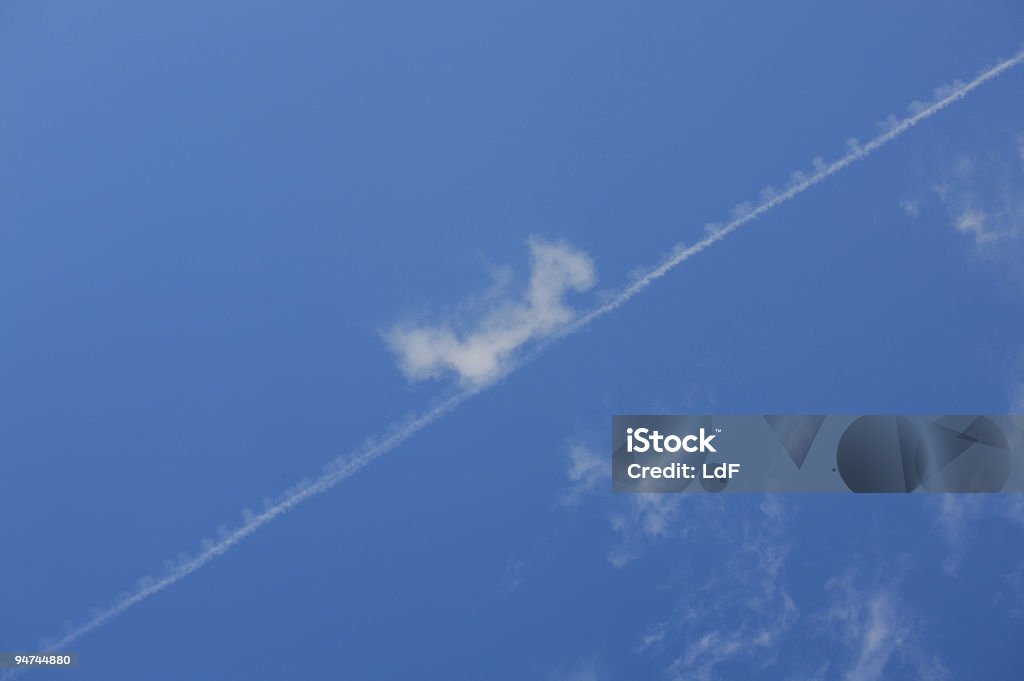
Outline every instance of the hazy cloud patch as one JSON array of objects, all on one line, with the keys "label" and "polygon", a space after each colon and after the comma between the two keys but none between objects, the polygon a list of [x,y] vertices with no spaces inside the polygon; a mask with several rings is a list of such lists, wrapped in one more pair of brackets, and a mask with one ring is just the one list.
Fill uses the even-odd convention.
[{"label": "hazy cloud patch", "polygon": [[673,536],[685,537],[689,530],[685,525],[675,522],[682,504],[683,494],[638,493],[628,495],[627,508],[611,516],[611,527],[618,536],[618,540],[610,549],[607,556],[609,563],[616,568],[623,568],[639,557],[650,542]]},{"label": "hazy cloud patch", "polygon": [[937,500],[938,512],[937,518],[940,529],[950,551],[942,564],[944,575],[952,577],[959,573],[963,560],[969,534],[968,529],[970,524],[979,518],[984,510],[984,499],[979,495],[941,494]]},{"label": "hazy cloud patch", "polygon": [[947,213],[949,221],[955,230],[971,239],[980,253],[992,254],[997,244],[1003,249],[1009,241],[1019,246],[1024,229],[1024,170],[1020,162],[1020,138],[1018,134],[1009,153],[1005,150],[984,154],[962,154],[956,158],[939,183],[931,189]]},{"label": "hazy cloud patch", "polygon": [[660,651],[663,647],[664,642],[669,623],[667,620],[650,625],[641,637],[638,645],[635,651],[641,653],[650,650]]},{"label": "hazy cloud patch", "polygon": [[888,669],[900,669],[895,678],[919,679],[923,681],[942,681],[950,676],[939,658],[927,651],[923,644],[921,618],[903,601],[894,585],[878,585],[864,587],[857,584],[854,571],[828,581],[827,589],[832,597],[832,604],[821,619],[833,627],[839,640],[844,641],[851,654],[844,673],[837,677],[845,681],[877,681],[885,677]]},{"label": "hazy cloud patch", "polygon": [[[959,154],[939,165],[942,169],[928,187],[899,202],[899,209],[911,220],[928,219],[937,221],[939,214],[948,226],[968,240],[976,254],[983,257],[1003,261],[1013,269],[1023,273],[1020,263],[1024,254],[1024,134],[1016,133],[1002,147]],[[937,208],[939,213],[929,212],[929,208]]]},{"label": "hazy cloud patch", "polygon": [[723,570],[702,586],[682,609],[680,623],[688,646],[668,667],[671,678],[682,680],[710,681],[720,677],[718,668],[738,660],[754,666],[761,672],[775,665],[777,646],[799,619],[799,611],[785,584],[784,569],[789,546],[785,538],[786,509],[776,497],[766,497],[757,509],[756,520],[730,532],[743,538],[740,546]]},{"label": "hazy cloud patch", "polygon": [[900,207],[907,216],[912,219],[915,219],[919,217],[921,210],[919,201],[910,199],[905,199],[900,202]]},{"label": "hazy cloud patch", "polygon": [[571,484],[564,490],[559,501],[565,506],[574,506],[578,505],[582,497],[596,489],[602,481],[607,479],[610,474],[610,465],[607,458],[601,456],[594,449],[572,441],[568,446],[567,452],[568,464],[567,475]]}]

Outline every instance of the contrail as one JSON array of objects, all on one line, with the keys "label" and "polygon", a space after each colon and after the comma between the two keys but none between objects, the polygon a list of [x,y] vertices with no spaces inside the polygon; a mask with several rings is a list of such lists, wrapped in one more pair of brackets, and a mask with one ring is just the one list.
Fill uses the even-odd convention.
[{"label": "contrail", "polygon": [[1014,67],[1024,63],[1024,49],[1012,57],[990,68],[968,83],[957,87],[949,94],[896,123],[886,132],[855,148],[846,155],[817,171],[776,196],[764,201],[746,213],[714,231],[702,240],[688,247],[681,242],[661,264],[649,270],[603,305],[580,317],[560,332],[559,337],[571,335],[601,317],[619,308],[653,283],[663,277],[680,264],[716,243],[746,224],[787,202],[847,167],[865,158],[902,135],[917,124],[933,116],[991,80]]},{"label": "contrail", "polygon": [[[166,589],[204,566],[268,523],[303,502],[330,489],[385,453],[399,446],[406,440],[459,405],[478,391],[466,390],[447,399],[420,415],[408,418],[391,434],[376,443],[371,444],[350,459],[340,458],[328,466],[326,472],[314,481],[288,494],[280,501],[267,507],[263,512],[252,516],[242,525],[202,551],[198,556],[181,562],[162,578],[137,590],[106,609],[94,615],[91,619],[45,647],[46,652],[66,650],[68,646],[89,632],[100,627],[151,596]],[[27,668],[7,671],[0,680],[12,679]]]},{"label": "contrail", "polygon": [[[367,446],[350,458],[340,458],[331,464],[320,477],[289,492],[279,501],[247,519],[240,527],[227,533],[214,543],[207,544],[198,556],[181,562],[162,578],[147,584],[94,615],[88,621],[46,646],[46,652],[62,651],[87,633],[100,627],[151,596],[171,586],[226,552],[260,528],[305,501],[332,488],[384,454],[394,449],[411,437],[489,386],[481,386],[460,392],[421,414],[404,419],[388,436]],[[1024,62],[1024,49],[1012,57],[993,66],[968,83],[955,86],[949,93],[894,124],[890,129],[830,164],[821,166],[813,173],[774,197],[769,198],[691,246],[679,243],[660,264],[650,269],[605,303],[563,328],[542,349],[554,341],[573,334],[623,305],[682,263],[720,241],[744,225],[758,218],[895,140],[917,124],[929,118],[1001,74]],[[25,669],[11,671],[0,677],[0,681],[12,678]],[[506,376],[526,362],[521,362],[508,371]]]}]

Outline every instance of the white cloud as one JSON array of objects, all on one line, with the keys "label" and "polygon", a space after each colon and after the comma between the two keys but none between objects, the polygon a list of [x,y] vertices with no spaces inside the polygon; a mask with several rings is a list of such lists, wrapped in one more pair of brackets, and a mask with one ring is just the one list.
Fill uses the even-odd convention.
[{"label": "white cloud", "polygon": [[943,562],[942,567],[943,573],[950,577],[958,575],[963,560],[964,553],[968,538],[968,525],[978,518],[983,510],[984,499],[977,495],[949,494],[940,494],[937,502],[939,512],[937,518],[940,529],[950,549],[950,553]]},{"label": "white cloud", "polygon": [[944,222],[970,249],[970,253],[1015,297],[1024,289],[1024,134],[1018,133],[1007,137],[997,146],[959,154],[936,164],[940,169],[928,188],[900,201],[899,206],[908,218],[927,224]]},{"label": "white cloud", "polygon": [[784,541],[785,509],[777,497],[766,497],[759,507],[758,520],[755,524],[728,532],[728,536],[742,536],[742,542],[727,566],[686,601],[696,603],[684,606],[682,621],[687,630],[685,639],[692,642],[669,666],[671,678],[682,680],[710,681],[719,677],[718,669],[729,662],[744,661],[762,671],[776,664],[776,651],[782,639],[799,619],[799,612],[783,580],[788,546]]},{"label": "white cloud", "polygon": [[912,219],[916,219],[920,214],[920,204],[918,200],[907,199],[900,202],[900,207],[906,215]]},{"label": "white cloud", "polygon": [[635,652],[644,652],[648,650],[661,650],[663,645],[669,623],[668,621],[662,621],[649,626],[647,630],[643,635]]},{"label": "white cloud", "polygon": [[988,216],[985,211],[974,208],[965,208],[954,221],[954,227],[959,231],[974,237],[976,244],[981,245],[994,241],[998,238],[998,232],[988,228],[990,221]]},{"label": "white cloud", "polygon": [[[624,505],[621,510],[614,512],[610,519],[611,527],[619,536],[619,540],[608,552],[607,559],[614,568],[623,568],[639,556],[648,542],[664,538],[677,531],[685,534],[686,529],[676,527],[674,521],[678,508],[682,501],[682,495],[662,493],[636,493],[620,497],[616,500]],[[577,507],[584,497],[600,487],[602,483],[610,485],[610,461],[590,447],[575,442],[570,442],[566,452],[568,460],[567,476],[571,482],[562,492],[559,500],[562,506]]]},{"label": "white cloud", "polygon": [[596,488],[603,479],[607,479],[610,475],[610,464],[593,450],[577,443],[571,443],[567,452],[569,463],[567,474],[571,482],[570,486],[565,489],[561,496],[561,503],[566,506],[576,506],[582,497]]},{"label": "white cloud", "polygon": [[921,642],[921,624],[919,619],[903,601],[893,586],[859,587],[855,582],[853,573],[849,572],[830,581],[827,586],[833,597],[833,603],[822,620],[838,629],[838,637],[850,648],[851,656],[846,671],[839,677],[844,681],[879,681],[890,667],[899,667],[898,678],[916,678],[925,681],[939,681],[948,678],[948,672],[938,658],[928,653]]},{"label": "white cloud", "polygon": [[[937,512],[935,516],[937,526],[950,551],[942,563],[942,569],[945,576],[954,577],[958,575],[969,549],[972,535],[972,526],[980,522],[989,522],[1000,518],[1024,528],[1024,500],[1019,495],[1011,494],[994,496],[967,494],[942,494],[929,497],[928,502]],[[1018,379],[1011,384],[1009,399],[1009,412],[1011,416],[1006,420],[1011,427],[1006,433],[1013,451],[1019,451],[1024,445],[1024,382]]]},{"label": "white cloud", "polygon": [[[942,681],[950,675],[940,659],[927,649],[923,620],[902,598],[897,583],[859,585],[852,570],[826,583],[829,599],[817,615],[802,616],[787,586],[788,520],[791,510],[776,497],[768,496],[761,502],[755,521],[743,521],[732,512],[722,519],[725,525],[713,528],[715,536],[731,536],[738,543],[713,576],[688,590],[677,619],[659,622],[647,630],[641,641],[641,649],[655,655],[677,631],[686,645],[668,664],[668,678],[689,681],[708,681],[741,676],[756,678],[786,678],[796,681],[879,681],[885,677]],[[838,641],[822,659],[812,654],[816,648],[812,642],[822,636]],[[808,654],[797,661],[784,653],[797,643]],[[1007,583],[1013,588],[1015,577],[1010,576]]]},{"label": "white cloud", "polygon": [[608,561],[613,567],[623,568],[639,556],[646,543],[678,533],[685,536],[687,528],[678,526],[674,523],[683,495],[670,493],[637,493],[629,495],[629,507],[627,511],[613,515],[611,521],[611,527],[620,535],[619,542],[611,548],[608,554]]},{"label": "white cloud", "polygon": [[594,264],[588,255],[565,244],[530,238],[531,273],[527,289],[518,295],[491,296],[488,310],[471,323],[460,322],[435,325],[400,324],[384,334],[389,346],[398,356],[400,367],[409,380],[420,380],[454,374],[465,385],[477,388],[493,383],[509,370],[516,352],[529,342],[549,336],[573,320],[576,313],[563,302],[567,293],[588,291],[597,281]]},{"label": "white cloud", "polygon": [[[987,155],[962,155],[957,157],[941,182],[933,188],[933,192],[948,213],[951,224],[958,232],[971,237],[978,250],[984,253],[992,252],[998,242],[1001,250],[1006,242],[1019,239],[1024,233],[1024,174],[1017,159],[1010,159],[1005,150]],[[1012,156],[1020,156],[1020,136],[1015,139]]]}]

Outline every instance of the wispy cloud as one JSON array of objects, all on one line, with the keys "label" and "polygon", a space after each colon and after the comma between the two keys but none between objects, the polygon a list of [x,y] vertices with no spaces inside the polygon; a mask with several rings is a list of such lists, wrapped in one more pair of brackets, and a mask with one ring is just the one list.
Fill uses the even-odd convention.
[{"label": "wispy cloud", "polygon": [[[683,502],[682,494],[636,493],[617,498],[619,509],[612,513],[610,520],[611,527],[618,536],[618,540],[609,550],[607,558],[612,567],[622,568],[628,565],[639,556],[649,542],[665,538],[671,535],[686,533],[687,528],[674,522],[679,509]],[[596,449],[580,443],[578,438],[574,438],[566,448],[567,468],[566,473],[569,483],[560,494],[559,501],[563,507],[578,507],[583,499],[597,490],[603,484],[610,486],[610,457],[598,453]],[[706,505],[707,499],[691,498],[693,505]]]},{"label": "wispy cloud", "polygon": [[[1009,400],[1012,427],[1009,434],[1010,446],[1017,452],[1024,452],[1024,376],[1021,375],[1024,368],[1024,355],[1022,355],[1015,370],[1015,377],[1011,382]],[[1006,495],[1003,505],[1002,516],[1024,529],[1024,495]]]},{"label": "wispy cloud", "polygon": [[985,156],[963,154],[957,158],[942,180],[933,190],[948,214],[950,222],[957,231],[971,238],[976,248],[983,253],[990,253],[998,245],[1001,249],[1006,242],[1019,240],[1024,232],[1024,172],[1019,161],[1017,147],[1006,151]]},{"label": "wispy cloud", "polygon": [[641,637],[635,652],[642,653],[649,650],[660,651],[664,644],[665,638],[669,625],[669,621],[662,621],[650,625]]},{"label": "wispy cloud", "polygon": [[[676,618],[657,622],[643,634],[638,651],[655,654],[681,640],[684,648],[669,662],[668,677],[682,681],[713,681],[741,676],[783,678],[795,681],[879,681],[887,677],[940,681],[950,678],[943,661],[927,645],[926,622],[903,598],[898,580],[866,582],[859,579],[856,567],[825,582],[826,603],[804,614],[789,590],[788,567],[792,536],[787,528],[793,509],[776,497],[765,497],[752,520],[742,520],[733,509],[714,526],[713,536],[740,537],[739,544],[718,561],[714,573],[694,588],[691,579],[685,579],[687,592]],[[821,638],[835,640],[828,654],[816,655]],[[1007,585],[1014,590],[1021,580],[1015,572],[1007,577]],[[797,659],[784,653],[797,645],[804,654]]]},{"label": "wispy cloud", "polygon": [[906,215],[912,219],[919,217],[921,210],[919,201],[912,199],[905,199],[900,202],[900,207]]},{"label": "wispy cloud", "polygon": [[518,294],[507,294],[492,302],[491,308],[480,318],[423,325],[406,323],[399,324],[385,334],[388,345],[398,356],[400,367],[407,378],[413,381],[453,374],[466,385],[480,387],[490,384],[510,370],[515,353],[528,343],[549,336],[573,320],[577,314],[564,301],[568,293],[588,291],[597,281],[594,264],[588,255],[565,244],[529,239],[531,271],[527,288]]},{"label": "wispy cloud", "polygon": [[962,564],[969,535],[968,526],[979,517],[984,509],[985,500],[980,495],[960,494],[940,494],[934,504],[938,506],[937,522],[950,551],[942,564],[942,569],[945,575],[952,577],[958,574]]},{"label": "wispy cloud", "polygon": [[1017,282],[1024,279],[1024,201],[1024,134],[1009,135],[1000,147],[983,150],[959,153],[950,161],[939,164],[941,168],[929,189],[899,203],[900,208],[911,219],[922,218],[929,206],[938,206],[948,226],[966,240],[975,256],[997,264]]},{"label": "wispy cloud", "polygon": [[744,538],[739,549],[722,571],[701,587],[690,600],[698,604],[685,606],[682,619],[688,643],[683,653],[670,664],[669,671],[672,678],[681,680],[708,681],[719,678],[718,669],[726,664],[738,661],[763,669],[775,663],[775,652],[781,640],[799,619],[799,611],[785,584],[784,570],[789,547],[785,537],[786,511],[778,497],[766,497],[758,507],[757,522],[727,534]]},{"label": "wispy cloud", "polygon": [[895,585],[876,585],[868,588],[857,584],[855,572],[850,571],[829,581],[827,587],[833,598],[833,603],[822,618],[824,622],[836,628],[839,640],[845,643],[851,654],[847,667],[840,677],[844,681],[879,681],[889,668],[899,668],[899,678],[915,678],[924,681],[941,681],[949,676],[941,660],[926,649],[921,638],[922,621],[902,599]]},{"label": "wispy cloud", "polygon": [[[607,556],[608,561],[614,568],[624,568],[638,558],[649,543],[672,536],[685,537],[689,528],[674,522],[684,499],[682,494],[643,493],[629,494],[625,509],[611,515],[611,527],[618,536],[618,540],[609,550]],[[691,498],[689,501],[696,503],[703,501]]]},{"label": "wispy cloud", "polygon": [[[680,681],[714,681],[730,678],[784,678],[794,681],[880,681],[885,678],[904,678],[925,681],[943,681],[950,676],[942,660],[927,644],[926,620],[903,599],[898,578],[864,583],[855,567],[825,582],[826,602],[805,613],[789,590],[789,557],[793,537],[787,528],[794,509],[775,496],[765,497],[751,519],[733,509],[714,520],[700,513],[688,513],[687,520],[699,517],[710,533],[686,544],[711,553],[713,537],[729,537],[726,555],[718,557],[714,571],[705,579],[688,574],[680,580],[686,590],[674,617],[651,624],[642,635],[635,652],[656,655],[682,642],[667,667],[668,677]],[[1008,589],[1019,592],[1020,576],[1016,571],[1007,576]],[[796,647],[804,652],[799,657],[785,654]],[[822,640],[833,641],[820,656]]]},{"label": "wispy cloud", "polygon": [[610,474],[610,464],[608,459],[599,455],[595,450],[573,441],[567,448],[567,457],[569,462],[567,475],[571,483],[563,492],[560,498],[561,503],[566,506],[574,506],[578,505],[582,497],[596,489],[602,480],[608,482]]}]

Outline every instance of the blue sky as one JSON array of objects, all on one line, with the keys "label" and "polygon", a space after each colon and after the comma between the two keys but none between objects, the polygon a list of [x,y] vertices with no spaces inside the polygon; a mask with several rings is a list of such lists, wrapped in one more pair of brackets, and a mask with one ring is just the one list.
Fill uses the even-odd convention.
[{"label": "blue sky", "polygon": [[[472,329],[518,300],[531,278],[530,238],[587,256],[597,282],[560,300],[566,310],[588,310],[682,241],[692,244],[767,187],[880,132],[877,122],[1021,49],[1024,12],[1012,3],[663,3],[248,3],[5,3],[0,9],[0,316],[0,514],[6,521],[0,564],[0,650],[32,648],[100,608],[240,517],[397,421],[460,389],[451,372],[413,381],[389,342],[396,327]],[[274,521],[216,561],[76,642],[80,679],[150,678],[750,679],[1014,678],[1024,659],[1024,510],[1016,499],[730,496],[712,500],[613,496],[592,462],[603,462],[611,413],[1023,412],[1024,69],[1016,69],[682,265],[622,308],[566,339],[337,487]]]}]

